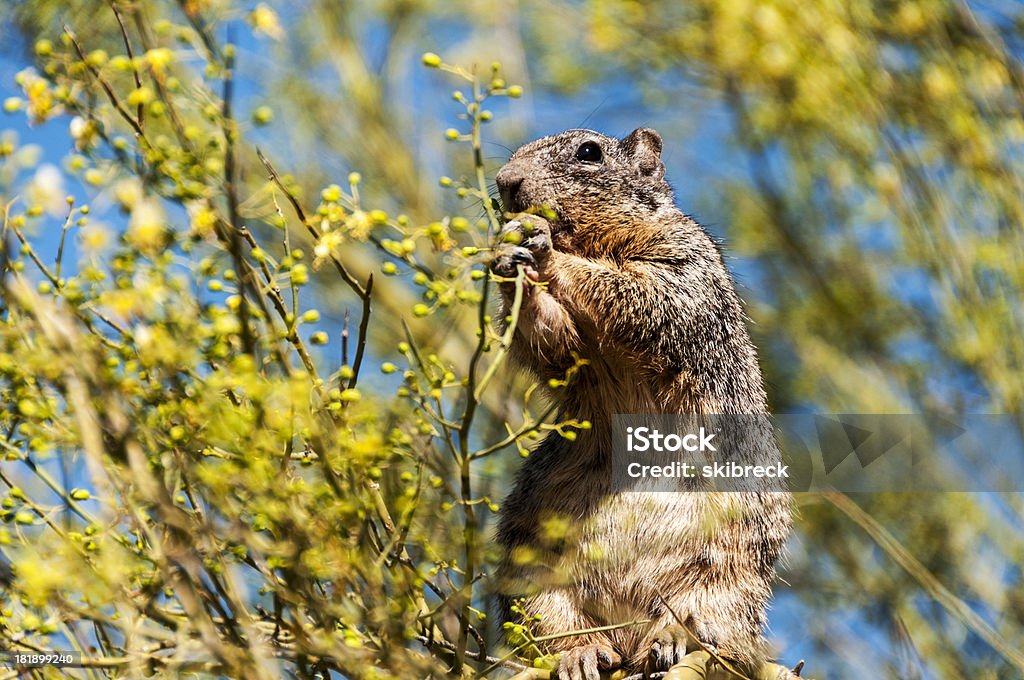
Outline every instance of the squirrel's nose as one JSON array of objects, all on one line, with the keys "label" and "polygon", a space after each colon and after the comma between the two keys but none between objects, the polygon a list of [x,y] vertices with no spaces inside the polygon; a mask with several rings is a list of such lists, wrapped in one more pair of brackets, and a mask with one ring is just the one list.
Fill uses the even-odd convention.
[{"label": "squirrel's nose", "polygon": [[498,172],[495,178],[496,183],[498,187],[504,211],[510,213],[521,212],[524,208],[519,204],[518,195],[520,189],[523,182],[523,175],[511,164],[505,164]]}]

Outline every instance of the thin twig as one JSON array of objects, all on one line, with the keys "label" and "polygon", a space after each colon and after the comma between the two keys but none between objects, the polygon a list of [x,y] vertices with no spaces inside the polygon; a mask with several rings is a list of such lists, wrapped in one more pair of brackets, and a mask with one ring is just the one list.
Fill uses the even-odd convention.
[{"label": "thin twig", "polygon": [[[135,64],[135,55],[128,35],[126,26],[117,5],[116,0],[111,0],[111,8],[117,20],[125,47],[129,58],[132,62],[132,72],[135,84],[137,89],[141,89],[142,85],[138,70]],[[144,129],[144,103],[140,102],[137,106],[137,117],[140,129]]]},{"label": "thin twig", "polygon": [[[304,225],[315,240],[319,240],[322,236],[316,226],[307,218],[306,214],[298,200],[294,195],[284,184],[274,167],[258,147],[257,156],[268,172],[271,180],[285,195],[295,212],[300,222]],[[344,266],[337,257],[331,254],[331,259],[342,278],[359,297],[365,300],[368,296],[367,291]]]},{"label": "thin twig", "polygon": [[97,69],[88,60],[81,45],[69,27],[65,26],[64,31],[69,38],[79,58],[103,89],[109,100],[121,116],[132,128],[139,139],[145,140],[145,134],[141,125],[122,104],[110,85],[105,80]]}]

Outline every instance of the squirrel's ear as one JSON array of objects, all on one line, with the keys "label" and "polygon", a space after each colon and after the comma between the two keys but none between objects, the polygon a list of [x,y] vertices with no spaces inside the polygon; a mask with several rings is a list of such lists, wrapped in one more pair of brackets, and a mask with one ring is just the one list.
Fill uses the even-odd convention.
[{"label": "squirrel's ear", "polygon": [[664,175],[664,166],[660,157],[663,146],[662,139],[658,132],[649,128],[638,128],[628,135],[622,142],[622,146],[627,154],[634,162],[642,174],[659,178]]}]

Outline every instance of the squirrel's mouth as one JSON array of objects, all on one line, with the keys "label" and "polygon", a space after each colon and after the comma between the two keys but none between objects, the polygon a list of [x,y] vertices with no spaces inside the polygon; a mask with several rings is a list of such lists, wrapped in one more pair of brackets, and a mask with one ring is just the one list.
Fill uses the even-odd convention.
[{"label": "squirrel's mouth", "polygon": [[504,213],[509,214],[514,214],[524,212],[525,208],[520,201],[519,192],[519,185],[513,185],[511,186],[501,186],[499,191],[500,195],[500,202]]},{"label": "squirrel's mouth", "polygon": [[522,213],[531,213],[541,215],[550,211],[534,201],[530,200],[529,196],[524,195],[521,183],[515,183],[513,184],[508,184],[499,187],[500,201],[504,213],[510,215]]},{"label": "squirrel's mouth", "polygon": [[560,214],[547,207],[539,206],[532,202],[524,199],[523,193],[519,184],[500,186],[500,201],[503,212],[508,216],[524,213],[536,214],[540,216],[547,216],[554,212],[554,216],[548,218],[554,247],[558,250],[565,250],[568,245],[568,237],[572,230],[571,225],[567,223]]}]

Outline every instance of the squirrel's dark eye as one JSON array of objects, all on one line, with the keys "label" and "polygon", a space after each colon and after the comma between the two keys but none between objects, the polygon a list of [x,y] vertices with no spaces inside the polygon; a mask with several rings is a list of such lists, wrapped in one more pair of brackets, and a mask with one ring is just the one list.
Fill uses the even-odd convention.
[{"label": "squirrel's dark eye", "polygon": [[599,145],[593,141],[589,141],[584,143],[578,148],[575,156],[577,160],[582,162],[599,163],[602,159],[602,151]]}]

